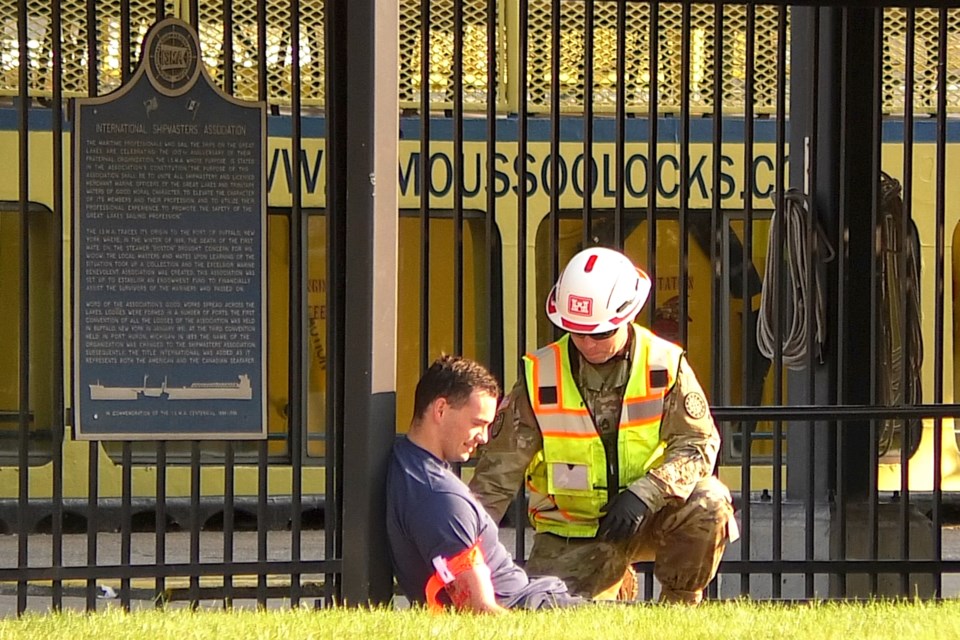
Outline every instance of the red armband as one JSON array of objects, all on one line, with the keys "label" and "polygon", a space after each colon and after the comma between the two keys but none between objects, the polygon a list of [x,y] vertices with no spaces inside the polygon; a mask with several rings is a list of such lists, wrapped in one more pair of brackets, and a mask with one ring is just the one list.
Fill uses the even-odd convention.
[{"label": "red armband", "polygon": [[[441,589],[452,583],[458,575],[468,570],[485,565],[485,559],[479,545],[479,540],[475,544],[456,555],[448,559],[438,556],[434,558],[432,562],[435,572],[428,581],[425,588],[425,597],[429,609],[434,612],[442,610],[443,604],[438,600],[437,596]],[[457,598],[456,594],[450,594],[454,605],[458,608],[464,604],[464,596]]]}]

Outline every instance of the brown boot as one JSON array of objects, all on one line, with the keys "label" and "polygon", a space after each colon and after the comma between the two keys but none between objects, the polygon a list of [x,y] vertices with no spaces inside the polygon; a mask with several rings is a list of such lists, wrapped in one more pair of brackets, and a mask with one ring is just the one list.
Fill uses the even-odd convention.
[{"label": "brown boot", "polygon": [[637,598],[639,589],[636,574],[632,566],[627,565],[619,591],[617,596],[617,600],[622,601],[633,601]]}]

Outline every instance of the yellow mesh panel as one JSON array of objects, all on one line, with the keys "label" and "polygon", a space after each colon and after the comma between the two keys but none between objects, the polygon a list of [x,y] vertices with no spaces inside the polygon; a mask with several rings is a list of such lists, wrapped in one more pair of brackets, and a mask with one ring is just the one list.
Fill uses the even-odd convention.
[{"label": "yellow mesh panel", "polygon": [[[745,5],[726,6],[724,11],[722,84],[723,90],[723,109],[744,113],[746,105],[747,73],[750,68],[753,74],[753,106],[755,113],[775,113],[778,87],[777,51],[779,44],[778,22],[779,18],[779,7],[757,6],[752,21],[748,14],[748,9]],[[753,32],[753,60],[747,60],[747,36],[752,22]],[[787,102],[789,99],[789,74],[781,80]],[[710,62],[710,81],[713,81],[713,41],[709,47]],[[790,48],[789,27],[789,11],[787,11],[786,30],[786,46],[788,53]],[[704,104],[711,109],[713,104]]]},{"label": "yellow mesh panel", "polygon": [[[267,101],[272,104],[290,104],[292,97],[291,72],[292,50],[290,3],[284,0],[268,0],[266,4],[266,39]],[[318,106],[324,104],[325,70],[324,23],[324,0],[306,0],[300,2],[299,55],[302,104]],[[255,2],[233,2],[233,95],[250,100],[258,100],[259,64],[257,6]],[[203,60],[209,73],[221,87],[225,89],[223,7],[221,3],[200,3],[199,30]]]},{"label": "yellow mesh panel", "polygon": [[[464,110],[483,111],[487,105],[488,59],[487,0],[463,0],[462,73]],[[429,76],[431,105],[437,108],[451,108],[454,97],[454,0],[430,0],[430,69]],[[422,85],[422,72],[421,4],[419,0],[400,0],[400,107],[416,107],[420,104]],[[504,10],[501,5],[497,12],[501,19],[496,37],[497,83],[496,99],[499,105],[505,99],[506,63],[506,40],[503,25]]]},{"label": "yellow mesh panel", "polygon": [[[90,95],[88,84],[88,23],[86,3],[76,1],[61,4],[62,87],[65,97]],[[52,2],[31,0],[27,3],[29,64],[28,92],[35,96],[50,96],[53,89],[53,66],[54,35],[52,31]],[[95,2],[97,38],[97,94],[101,95],[120,87],[122,71],[120,0],[107,0]],[[0,93],[9,95],[18,93],[19,81],[19,54],[16,0],[0,0]],[[156,21],[155,4],[152,0],[130,0],[130,58],[134,67],[139,59],[140,45],[148,27]],[[176,3],[169,0],[165,3],[167,17],[176,15]]]},{"label": "yellow mesh panel", "polygon": [[[617,2],[594,2],[593,99],[597,112],[614,111],[618,84],[624,85],[628,112],[647,112],[650,92],[650,6],[642,2],[627,2],[625,78],[616,77]],[[744,112],[747,68],[753,68],[755,112],[774,112],[777,87],[777,6],[755,6],[754,60],[746,60],[747,6],[725,4],[722,43],[722,104],[725,114]],[[290,103],[290,12],[287,0],[268,0],[266,7],[266,51],[259,52],[256,2],[233,2],[233,54],[234,94],[245,99],[257,99],[260,55],[266,56],[268,101],[277,105]],[[562,111],[583,111],[585,3],[581,0],[561,0],[559,101]],[[714,111],[714,4],[691,5],[689,103],[692,114]],[[485,109],[487,88],[487,0],[464,0],[463,66],[464,103],[467,110]],[[681,89],[681,48],[684,38],[681,4],[660,4],[656,89],[660,112],[679,112]],[[531,111],[550,110],[551,0],[529,0],[527,88]],[[62,84],[65,96],[88,96],[87,2],[72,0],[61,3]],[[935,113],[938,65],[939,11],[919,8],[916,12],[913,87],[915,113]],[[323,105],[324,84],[324,0],[301,2],[300,54],[302,101],[308,105]],[[453,0],[431,1],[430,100],[434,108],[449,108],[453,100]],[[883,112],[897,114],[905,111],[907,9],[885,8],[882,85]],[[28,91],[37,97],[51,95],[53,84],[52,3],[45,0],[27,1],[29,62]],[[421,97],[420,0],[400,0],[400,99],[402,107],[417,107]],[[95,2],[98,95],[117,89],[121,80],[120,0]],[[0,94],[15,95],[19,89],[18,0],[0,0]],[[199,29],[204,61],[212,76],[224,86],[223,4],[200,3]],[[960,8],[947,11],[947,111],[960,113]],[[498,109],[506,110],[507,43],[517,36],[506,29],[513,0],[497,0]],[[130,0],[131,60],[135,66],[145,31],[156,20],[154,0]],[[165,0],[166,15],[175,17],[186,3]],[[788,76],[781,80],[788,89]]]},{"label": "yellow mesh panel", "polygon": [[[915,13],[913,64],[913,106],[915,113],[936,113],[939,54],[939,11],[932,9],[917,9]],[[883,84],[883,110],[887,113],[904,113],[906,105],[908,11],[900,8],[889,8],[884,10]],[[960,112],[960,34],[960,10],[950,9],[947,13],[947,93],[947,112]]]},{"label": "yellow mesh panel", "polygon": [[[579,112],[583,109],[584,91],[586,4],[580,0],[562,0],[560,7],[560,108],[565,111]],[[650,104],[651,74],[651,42],[650,7],[644,3],[627,3],[625,43],[626,57],[624,79],[627,112],[647,112]],[[684,39],[682,8],[680,4],[662,4],[658,13],[656,79],[658,109],[662,112],[678,112],[681,104],[682,50]],[[689,105],[692,113],[712,112],[714,106],[714,52],[716,43],[713,5],[698,4],[691,7],[690,36]],[[593,3],[593,103],[595,111],[612,113],[616,108],[617,87],[620,82],[617,73],[617,3]],[[528,72],[528,99],[532,111],[550,110],[552,27],[551,0],[531,0],[529,9]],[[724,7],[723,51],[723,109],[729,113],[743,113],[745,102],[747,10],[742,4]],[[759,113],[774,111],[775,107],[777,73],[776,62],[778,7],[757,7],[754,22],[754,110]]]}]

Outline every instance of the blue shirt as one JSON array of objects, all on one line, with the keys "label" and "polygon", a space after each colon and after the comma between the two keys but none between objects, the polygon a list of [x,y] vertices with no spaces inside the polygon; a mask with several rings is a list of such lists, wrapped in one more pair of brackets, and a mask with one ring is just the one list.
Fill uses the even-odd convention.
[{"label": "blue shirt", "polygon": [[489,568],[497,602],[503,607],[545,608],[578,604],[582,600],[568,594],[566,584],[554,577],[529,579],[525,572],[516,565],[499,538],[497,526],[461,480],[453,474],[448,464],[403,437],[394,444],[387,476],[387,528],[393,565],[401,589],[412,602],[424,603],[426,583],[434,572],[431,560],[438,556],[448,559],[461,553],[478,541],[486,563]]}]

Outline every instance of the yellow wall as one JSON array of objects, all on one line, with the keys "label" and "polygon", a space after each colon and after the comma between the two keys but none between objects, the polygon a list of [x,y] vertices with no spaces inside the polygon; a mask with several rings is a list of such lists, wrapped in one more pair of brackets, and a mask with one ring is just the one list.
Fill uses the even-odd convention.
[{"label": "yellow wall", "polygon": [[[503,358],[507,386],[512,384],[520,351],[536,347],[546,339],[539,327],[545,290],[543,276],[533,267],[544,249],[537,244],[537,229],[549,212],[551,200],[543,182],[550,179],[549,143],[530,142],[525,176],[528,192],[525,211],[526,235],[520,239],[517,142],[502,142],[497,145],[495,222],[502,241],[503,315]],[[485,320],[487,294],[482,262],[486,245],[481,218],[486,207],[486,143],[464,143],[465,208],[463,324],[463,351],[482,358],[489,338]],[[420,371],[420,229],[417,215],[401,218],[397,428],[402,431],[410,420],[413,387]],[[269,431],[286,432],[286,327],[287,231],[285,217],[272,215],[268,224],[269,258]],[[934,270],[936,232],[934,183],[936,175],[935,146],[917,143],[914,150],[913,216],[920,230],[923,266],[922,277],[923,327],[926,354],[923,367],[924,402],[932,401]],[[307,300],[309,310],[310,386],[308,428],[317,434],[323,431],[325,372],[325,260],[324,217],[314,214],[309,221],[310,249]],[[431,223],[429,358],[453,349],[453,260],[455,245],[450,218],[435,218]],[[710,340],[710,266],[706,256],[691,242],[688,346],[705,387],[711,388],[709,363],[715,349]],[[52,208],[51,135],[37,132],[30,137],[30,198]],[[451,142],[431,144],[433,189],[427,204],[433,211],[453,210]],[[694,143],[690,151],[690,209],[711,207],[712,146]],[[325,179],[323,139],[304,139],[303,146],[308,172],[303,182],[303,206],[322,210]],[[659,303],[665,303],[671,297],[678,258],[675,221],[658,223]],[[398,167],[401,209],[418,210],[422,203],[417,188],[419,141],[401,140]],[[743,209],[744,159],[741,145],[725,145],[721,190],[724,209]],[[560,209],[582,209],[582,143],[564,143],[561,148],[566,184],[559,198]],[[15,307],[17,282],[11,267],[18,258],[16,229],[0,219],[0,267],[0,301]],[[273,179],[268,202],[273,209],[291,205],[285,172],[286,140],[270,139],[266,166]],[[604,142],[593,147],[599,178],[592,205],[598,209],[613,209],[615,147]],[[677,143],[657,145],[663,162],[657,206],[662,209],[679,206]],[[630,163],[626,207],[646,208],[645,143],[630,143],[625,150]],[[754,208],[769,209],[773,177],[773,144],[756,146]],[[946,250],[953,267],[960,262],[954,255],[960,182],[947,181]],[[954,268],[946,269],[944,363],[953,359],[954,332],[960,329],[953,314]],[[0,370],[0,406],[15,402],[16,369],[7,363]],[[902,181],[902,151],[899,145],[884,146],[883,169]],[[81,474],[85,469],[88,445],[67,442],[67,468]],[[14,164],[0,178],[0,200],[17,201],[18,171]],[[627,251],[644,265],[647,230],[643,224],[627,240]],[[64,291],[69,292],[70,224],[67,192],[62,247],[66,268]],[[754,262],[760,270],[765,242],[765,222],[754,221]],[[522,247],[527,265],[525,302],[518,306],[518,254]],[[0,468],[0,485],[4,494],[16,495],[16,480],[10,468]],[[0,326],[10,345],[16,343],[16,314],[8,314]],[[944,400],[954,401],[955,365],[946,364]],[[739,370],[739,331],[732,330],[731,367]],[[0,132],[0,148],[17,149],[17,132]],[[31,392],[39,413],[51,405],[38,389]],[[516,329],[522,317],[527,343],[518,349]],[[323,455],[323,442],[313,441],[307,446],[310,456]],[[64,176],[69,176],[69,136],[65,136]],[[957,145],[948,148],[948,168],[956,165]],[[69,491],[85,492],[85,482],[71,482]],[[70,352],[68,329],[63,350],[69,364]],[[286,445],[278,440],[269,446],[279,454]],[[35,256],[43,257],[43,247],[31,247]],[[570,237],[579,239],[579,230],[566,230]],[[43,372],[33,372],[32,380],[43,380]],[[150,480],[139,480],[135,484],[149,488]],[[33,355],[43,354],[39,344]],[[730,310],[737,314],[736,300]]]}]

